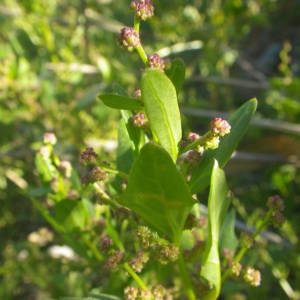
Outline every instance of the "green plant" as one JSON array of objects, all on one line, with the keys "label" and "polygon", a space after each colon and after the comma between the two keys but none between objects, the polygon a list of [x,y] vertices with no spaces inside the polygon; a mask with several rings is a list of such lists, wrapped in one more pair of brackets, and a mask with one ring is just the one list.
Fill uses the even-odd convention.
[{"label": "green plant", "polygon": [[[60,160],[53,149],[57,139],[50,133],[45,134],[43,144],[36,156],[36,168],[43,184],[41,188],[32,190],[31,195],[34,204],[44,217],[80,257],[84,258],[95,271],[101,267],[110,276],[108,281],[105,275],[99,277],[99,289],[91,292],[91,299],[116,299],[124,291],[126,299],[217,299],[228,276],[240,276],[242,267],[240,261],[262,230],[271,223],[281,226],[283,205],[280,198],[276,196],[270,198],[268,211],[251,236],[242,235],[238,245],[234,232],[234,213],[227,213],[232,198],[227,185],[223,169],[243,136],[256,109],[256,99],[250,100],[233,113],[228,121],[216,117],[211,122],[210,129],[201,136],[191,132],[186,141],[182,138],[181,121],[177,98],[184,79],[184,63],[179,59],[167,64],[156,54],[147,56],[140,39],[140,22],[152,16],[154,11],[151,1],[131,1],[135,14],[133,27],[121,29],[120,44],[130,51],[136,50],[145,66],[140,83],[140,88],[131,98],[124,91],[98,95],[99,100],[109,107],[120,110],[122,118],[119,124],[117,158],[115,164],[104,162],[92,148],[87,148],[81,155],[81,161],[86,167],[86,173],[81,180],[69,162]],[[199,203],[203,202],[195,195],[209,187],[208,223],[205,227],[199,220]],[[244,267],[243,279],[256,287],[260,282],[260,273],[251,267]],[[46,198],[46,203],[39,201],[40,196]],[[221,262],[221,254],[224,249],[225,254]]]}]

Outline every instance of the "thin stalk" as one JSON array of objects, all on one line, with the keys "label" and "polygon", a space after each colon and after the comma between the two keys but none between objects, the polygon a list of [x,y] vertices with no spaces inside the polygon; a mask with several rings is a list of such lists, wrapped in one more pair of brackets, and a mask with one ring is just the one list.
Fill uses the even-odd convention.
[{"label": "thin stalk", "polygon": [[210,135],[212,133],[209,131],[206,133],[198,139],[193,142],[189,144],[180,151],[180,154],[182,154],[188,151],[196,148],[196,147],[204,145],[205,142]]},{"label": "thin stalk", "polygon": [[186,296],[187,296],[189,300],[196,300],[196,298],[190,278],[185,262],[183,258],[182,253],[180,253],[178,259],[178,264],[183,283],[184,283]]},{"label": "thin stalk", "polygon": [[[144,64],[147,65],[148,63],[148,58],[146,53],[141,43],[136,48],[136,50]],[[134,29],[138,34],[140,37],[140,20],[136,15],[134,18]]]},{"label": "thin stalk", "polygon": [[139,286],[140,287],[144,290],[148,290],[147,286],[140,277],[131,267],[128,263],[124,263],[123,266],[123,267],[131,276]]}]

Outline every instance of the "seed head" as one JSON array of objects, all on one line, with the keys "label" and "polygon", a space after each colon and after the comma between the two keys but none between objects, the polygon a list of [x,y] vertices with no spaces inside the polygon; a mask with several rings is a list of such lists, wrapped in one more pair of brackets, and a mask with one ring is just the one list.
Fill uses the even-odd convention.
[{"label": "seed head", "polygon": [[140,45],[140,41],[139,34],[131,27],[125,27],[121,29],[121,32],[119,38],[120,45],[129,51],[131,51],[136,48]]},{"label": "seed head", "polygon": [[134,10],[136,15],[139,19],[144,20],[151,18],[154,14],[154,8],[151,0],[133,0],[130,7]]}]

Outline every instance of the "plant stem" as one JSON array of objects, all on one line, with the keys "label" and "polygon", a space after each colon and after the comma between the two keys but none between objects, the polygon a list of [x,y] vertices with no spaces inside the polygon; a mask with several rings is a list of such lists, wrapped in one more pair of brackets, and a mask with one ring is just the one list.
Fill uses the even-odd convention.
[{"label": "plant stem", "polygon": [[128,263],[124,263],[123,266],[123,267],[131,276],[140,287],[144,290],[148,290],[147,286],[146,285],[140,277],[131,267]]},{"label": "plant stem", "polygon": [[180,151],[180,154],[182,154],[190,150],[194,149],[199,146],[202,146],[205,142],[211,133],[209,130],[207,133],[206,133],[198,139],[195,141],[189,144]]},{"label": "plant stem", "polygon": [[[254,241],[261,232],[267,225],[269,222],[273,212],[273,210],[269,210],[268,212],[262,221],[257,227],[255,231],[251,236]],[[245,246],[242,246],[239,250],[237,254],[235,255],[234,260],[235,263],[239,263],[249,248]],[[222,277],[222,284],[231,274],[231,270],[232,269],[228,268]]]},{"label": "plant stem", "polygon": [[178,259],[178,263],[180,271],[181,276],[186,290],[185,291],[187,296],[189,300],[196,300],[196,298],[192,285],[188,271],[186,267],[186,265],[182,255],[182,253],[180,253]]},{"label": "plant stem", "polygon": [[[148,63],[148,58],[146,53],[141,43],[136,47],[136,51],[137,51],[141,59],[146,66]],[[138,34],[140,37],[140,21],[138,17],[136,15],[134,18],[134,29]]]}]

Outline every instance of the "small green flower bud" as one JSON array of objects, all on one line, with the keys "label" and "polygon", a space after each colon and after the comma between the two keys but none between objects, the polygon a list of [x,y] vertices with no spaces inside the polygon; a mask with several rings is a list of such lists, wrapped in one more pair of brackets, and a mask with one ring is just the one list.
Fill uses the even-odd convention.
[{"label": "small green flower bud", "polygon": [[160,244],[162,245],[158,245],[158,247],[157,258],[160,263],[164,265],[170,263],[168,262],[173,262],[177,260],[178,259],[179,251],[178,247],[172,244],[167,244],[169,245]]},{"label": "small green flower bud", "polygon": [[140,289],[139,298],[139,299],[144,300],[151,300],[153,299],[151,291],[147,290],[144,290]]},{"label": "small green flower bud", "polygon": [[163,60],[158,54],[155,53],[151,55],[148,58],[148,63],[150,68],[154,68],[158,69],[162,71],[165,69],[165,64]]},{"label": "small green flower bud", "polygon": [[254,242],[253,237],[248,234],[244,232],[242,232],[240,236],[240,242],[241,246],[248,249],[252,247]]},{"label": "small green flower bud", "polygon": [[211,121],[211,131],[213,134],[213,135],[222,137],[223,136],[230,133],[231,127],[229,123],[225,120],[221,118],[217,117]]},{"label": "small green flower bud", "polygon": [[46,132],[43,136],[43,141],[46,145],[47,144],[55,145],[57,141],[57,139],[54,133]]},{"label": "small green flower bud", "polygon": [[212,134],[206,141],[205,140],[204,147],[207,151],[207,149],[211,149],[213,150],[218,148],[220,141],[220,140],[218,136],[214,136]]},{"label": "small green flower bud", "polygon": [[130,27],[125,27],[121,29],[121,32],[119,38],[120,45],[122,46],[129,51],[131,51],[136,48],[140,45],[140,40],[138,32],[135,31],[134,28]]},{"label": "small green flower bud", "polygon": [[251,267],[247,267],[246,269],[243,277],[246,282],[253,286],[259,286],[261,282],[261,276],[260,271],[256,270],[255,269]]},{"label": "small green flower bud", "polygon": [[167,293],[166,289],[161,285],[156,285],[156,286],[152,288],[152,293],[155,300],[164,300]]},{"label": "small green flower bud", "polygon": [[238,262],[236,262],[232,261],[231,263],[230,261],[230,266],[231,274],[237,277],[239,277],[240,274],[242,269],[242,265]]},{"label": "small green flower bud", "polygon": [[133,0],[130,7],[134,10],[136,15],[139,19],[144,20],[151,18],[154,14],[154,8],[151,0]]}]

